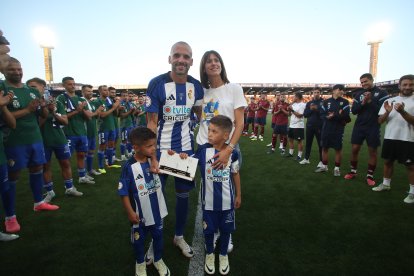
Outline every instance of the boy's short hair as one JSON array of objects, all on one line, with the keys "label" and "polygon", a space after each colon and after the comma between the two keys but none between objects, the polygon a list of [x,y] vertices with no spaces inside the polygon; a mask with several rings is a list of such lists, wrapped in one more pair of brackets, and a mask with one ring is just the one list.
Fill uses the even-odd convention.
[{"label": "boy's short hair", "polygon": [[137,127],[133,129],[129,135],[129,140],[132,145],[136,145],[140,146],[141,145],[147,141],[152,139],[156,139],[156,135],[153,131],[146,127]]},{"label": "boy's short hair", "polygon": [[233,124],[230,118],[226,116],[222,115],[217,115],[210,120],[210,124],[213,124],[219,128],[226,132],[231,132],[233,127]]}]

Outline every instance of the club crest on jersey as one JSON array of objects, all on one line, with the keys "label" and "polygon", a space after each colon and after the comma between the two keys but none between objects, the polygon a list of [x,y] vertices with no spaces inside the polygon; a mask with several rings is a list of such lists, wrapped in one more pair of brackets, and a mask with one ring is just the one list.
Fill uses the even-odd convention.
[{"label": "club crest on jersey", "polygon": [[20,108],[20,104],[18,100],[13,100],[13,104],[12,102],[14,108],[16,109]]},{"label": "club crest on jersey", "polygon": [[206,230],[208,225],[207,224],[204,220],[203,222],[203,229]]},{"label": "club crest on jersey", "polygon": [[118,186],[118,190],[121,190],[123,186],[121,182],[119,182]]},{"label": "club crest on jersey", "polygon": [[343,104],[343,102],[340,102],[340,106],[344,105]]},{"label": "club crest on jersey", "polygon": [[374,97],[377,97],[379,94],[379,92],[375,92],[374,95]]},{"label": "club crest on jersey", "polygon": [[151,103],[151,98],[149,96],[145,96],[144,100],[145,104],[146,107],[150,107],[152,102]]},{"label": "club crest on jersey", "polygon": [[189,89],[188,94],[187,94],[189,99],[192,99],[193,92],[192,89]]},{"label": "club crest on jersey", "polygon": [[29,94],[32,99],[36,99],[36,95],[35,94],[31,92],[30,94]]},{"label": "club crest on jersey", "polygon": [[137,232],[135,232],[134,235],[134,240],[139,240],[140,236],[141,235]]},{"label": "club crest on jersey", "polygon": [[13,159],[9,159],[8,161],[8,165],[9,167],[13,167],[15,165],[15,161]]}]

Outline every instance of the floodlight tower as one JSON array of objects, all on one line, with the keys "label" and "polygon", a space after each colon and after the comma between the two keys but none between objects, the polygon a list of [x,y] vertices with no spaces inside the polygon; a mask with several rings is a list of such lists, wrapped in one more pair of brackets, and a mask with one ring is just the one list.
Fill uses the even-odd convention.
[{"label": "floodlight tower", "polygon": [[369,45],[370,45],[370,56],[369,73],[372,74],[373,78],[376,79],[377,74],[377,70],[378,56],[379,44],[383,42],[382,40],[378,40],[374,41],[371,41],[366,44]]},{"label": "floodlight tower", "polygon": [[51,50],[55,48],[51,46],[47,46],[41,45],[40,46],[43,50],[44,61],[45,69],[45,78],[49,85],[50,86],[53,81],[53,75],[52,56],[52,52]]},{"label": "floodlight tower", "polygon": [[53,77],[52,54],[52,49],[54,49],[55,39],[53,32],[52,32],[46,27],[38,27],[34,32],[35,37],[38,43],[43,50],[44,63],[45,67],[45,79],[49,85],[50,86],[53,81]]}]

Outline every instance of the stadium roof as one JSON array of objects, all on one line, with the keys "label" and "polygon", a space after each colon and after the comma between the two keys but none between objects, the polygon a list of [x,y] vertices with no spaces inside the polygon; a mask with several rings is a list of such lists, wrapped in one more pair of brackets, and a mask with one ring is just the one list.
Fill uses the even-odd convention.
[{"label": "stadium roof", "polygon": [[[244,95],[252,95],[267,94],[271,95],[282,94],[293,94],[297,92],[308,94],[316,87],[320,88],[323,94],[329,94],[336,83],[240,83],[243,89]],[[131,91],[138,95],[142,95],[146,93],[147,87],[144,85],[107,85],[117,88],[117,95],[126,90]],[[389,94],[398,93],[398,80],[392,80],[383,82],[376,83],[376,85],[386,90]],[[361,88],[360,83],[351,83],[347,84],[343,84],[345,87],[345,94],[352,95],[354,91]],[[63,87],[61,83],[52,84],[52,90],[63,91]],[[78,83],[76,85],[77,90],[80,90],[82,84]],[[94,88],[95,95],[97,91],[97,87]]]}]

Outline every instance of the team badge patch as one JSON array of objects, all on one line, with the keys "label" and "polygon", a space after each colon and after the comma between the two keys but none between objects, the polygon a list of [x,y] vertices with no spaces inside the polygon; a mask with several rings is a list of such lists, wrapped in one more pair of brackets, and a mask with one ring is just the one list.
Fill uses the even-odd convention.
[{"label": "team badge patch", "polygon": [[36,95],[34,93],[30,93],[30,97],[33,99],[36,99]]},{"label": "team badge patch", "polygon": [[146,107],[150,107],[152,102],[151,103],[151,98],[149,96],[145,96],[145,105]]},{"label": "team badge patch", "polygon": [[9,159],[8,161],[8,165],[9,167],[13,167],[15,165],[15,161],[13,159]]},{"label": "team badge patch", "polygon": [[135,240],[139,240],[140,236],[138,232],[135,232],[134,234],[134,238]]},{"label": "team badge patch", "polygon": [[203,222],[203,228],[204,230],[207,229],[207,224],[204,220]]},{"label": "team badge patch", "polygon": [[12,102],[14,108],[17,109],[20,107],[20,104],[18,100],[13,100],[13,104]]},{"label": "team badge patch", "polygon": [[192,89],[189,89],[188,94],[188,98],[191,99],[192,99],[193,92]]}]

